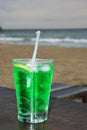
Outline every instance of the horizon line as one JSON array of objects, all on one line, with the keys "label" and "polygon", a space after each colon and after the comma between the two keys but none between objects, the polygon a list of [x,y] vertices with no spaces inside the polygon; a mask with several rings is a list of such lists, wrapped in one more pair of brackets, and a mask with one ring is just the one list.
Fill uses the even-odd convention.
[{"label": "horizon line", "polygon": [[4,30],[48,30],[46,29],[51,30],[58,30],[69,29],[67,30],[73,29],[71,30],[76,29],[85,29],[86,31],[87,27],[75,27],[77,28],[73,27],[75,28],[70,27],[68,28],[1,28]]}]

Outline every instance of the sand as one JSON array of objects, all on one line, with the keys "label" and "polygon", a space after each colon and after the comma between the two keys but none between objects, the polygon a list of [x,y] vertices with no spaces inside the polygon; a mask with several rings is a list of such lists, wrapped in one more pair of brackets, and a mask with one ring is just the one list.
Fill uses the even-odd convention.
[{"label": "sand", "polygon": [[[53,46],[39,46],[37,56],[39,58],[49,58],[54,59],[55,65],[53,80],[53,83],[56,82],[71,84],[78,84],[76,85],[83,84],[87,84],[87,48],[68,48]],[[0,44],[0,86],[11,88],[14,88],[13,75],[13,70],[12,59],[15,58],[24,58],[32,57],[33,47],[33,45],[20,45],[4,44]]]}]

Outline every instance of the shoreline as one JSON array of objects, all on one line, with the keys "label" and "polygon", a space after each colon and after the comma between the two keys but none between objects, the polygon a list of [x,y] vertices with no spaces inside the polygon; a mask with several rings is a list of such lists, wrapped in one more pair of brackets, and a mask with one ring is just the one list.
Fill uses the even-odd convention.
[{"label": "shoreline", "polygon": [[[54,72],[53,82],[58,82],[76,85],[81,84],[87,84],[87,48],[70,47],[66,47],[50,46],[45,46],[41,45],[40,47],[39,45],[37,56],[39,58],[44,58],[53,59],[55,63],[55,67]],[[32,57],[33,49],[34,46],[33,45],[29,45],[5,44],[0,44],[0,74],[1,72],[0,79],[0,86],[12,88],[14,88],[13,75],[13,69],[12,62],[13,58],[30,58]]]}]

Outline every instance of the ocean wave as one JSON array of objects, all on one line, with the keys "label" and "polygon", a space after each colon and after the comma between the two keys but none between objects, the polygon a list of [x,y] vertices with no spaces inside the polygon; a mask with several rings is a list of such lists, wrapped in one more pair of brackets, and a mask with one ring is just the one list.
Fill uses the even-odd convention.
[{"label": "ocean wave", "polygon": [[13,37],[15,38],[11,37],[0,37],[0,41],[3,42],[12,42],[23,41],[24,39],[25,38],[21,38]]},{"label": "ocean wave", "polygon": [[[40,44],[43,45],[48,45],[57,46],[72,47],[87,47],[87,39],[85,38],[76,39],[74,38],[67,37],[65,38],[40,38]],[[4,35],[1,36],[0,34],[0,43],[4,43],[19,44],[29,44],[27,45],[31,44],[35,44],[35,42],[36,38],[24,37],[8,37]]]},{"label": "ocean wave", "polygon": [[[61,43],[59,42],[70,43],[68,42],[73,43],[87,43],[87,39],[76,39],[65,37],[67,38],[40,38],[40,42],[45,43],[43,42],[48,43]],[[28,41],[26,42],[30,41],[28,42],[32,41],[30,42],[35,42],[36,38],[33,38],[29,39],[31,38],[19,37],[6,37],[2,36],[1,38],[0,36],[0,42],[21,42],[26,41],[24,42]]]},{"label": "ocean wave", "polygon": [[[61,42],[67,42],[80,43],[87,43],[87,39],[74,39],[70,38],[66,37],[68,38],[42,38],[41,37],[40,42],[48,42],[52,43]],[[35,41],[35,38],[30,39],[33,41]]]}]

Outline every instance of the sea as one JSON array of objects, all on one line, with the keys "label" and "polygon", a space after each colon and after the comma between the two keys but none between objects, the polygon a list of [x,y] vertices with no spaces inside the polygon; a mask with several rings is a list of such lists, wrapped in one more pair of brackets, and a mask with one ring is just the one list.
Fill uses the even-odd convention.
[{"label": "sea", "polygon": [[35,44],[36,36],[36,31],[41,31],[41,33],[39,43],[41,45],[53,46],[66,47],[76,47],[87,48],[87,29],[37,29],[39,30],[35,29],[4,29],[4,30],[0,32],[0,44],[19,44],[30,45]]}]

